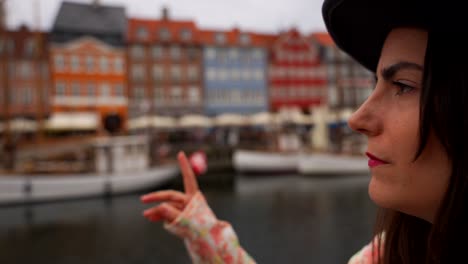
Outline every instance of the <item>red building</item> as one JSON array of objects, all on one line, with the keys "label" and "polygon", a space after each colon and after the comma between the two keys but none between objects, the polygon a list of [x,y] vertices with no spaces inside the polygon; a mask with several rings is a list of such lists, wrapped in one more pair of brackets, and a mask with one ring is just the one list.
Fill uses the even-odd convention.
[{"label": "red building", "polygon": [[127,45],[128,77],[129,98],[130,102],[129,109],[131,117],[154,114],[163,115],[180,115],[190,113],[199,113],[203,112],[202,65],[202,49],[198,39],[198,29],[193,21],[175,20],[170,19],[167,9],[163,9],[162,19],[128,19]]},{"label": "red building", "polygon": [[35,119],[39,118],[43,119],[50,114],[50,105],[49,101],[50,85],[50,78],[48,58],[49,58],[48,38],[48,34],[40,32],[40,33],[32,31],[23,25],[17,30],[4,32],[0,33],[0,101],[2,105],[0,108],[0,113],[1,119],[9,118],[10,119],[20,118]]},{"label": "red building", "polygon": [[283,108],[299,108],[305,112],[309,112],[313,107],[327,103],[327,83],[326,68],[321,64],[319,51],[316,46],[312,45],[307,37],[303,35],[295,29],[280,33],[274,42],[271,48],[269,71],[269,87],[270,111],[278,111]]}]

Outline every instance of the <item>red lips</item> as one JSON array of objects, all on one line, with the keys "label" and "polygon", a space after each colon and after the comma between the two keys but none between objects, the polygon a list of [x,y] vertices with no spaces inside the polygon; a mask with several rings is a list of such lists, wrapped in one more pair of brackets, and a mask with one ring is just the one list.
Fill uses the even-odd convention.
[{"label": "red lips", "polygon": [[364,153],[369,157],[368,164],[369,167],[372,168],[380,165],[389,164],[389,162],[387,162],[378,158],[370,153],[368,152]]}]

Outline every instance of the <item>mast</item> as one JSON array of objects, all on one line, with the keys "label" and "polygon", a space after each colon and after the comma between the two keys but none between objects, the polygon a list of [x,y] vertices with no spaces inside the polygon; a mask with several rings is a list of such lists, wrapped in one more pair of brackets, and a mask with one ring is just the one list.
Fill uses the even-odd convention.
[{"label": "mast", "polygon": [[0,54],[1,58],[2,73],[3,101],[3,121],[4,127],[3,126],[4,144],[4,152],[5,156],[4,161],[4,166],[6,170],[12,170],[14,167],[14,157],[15,147],[11,133],[10,124],[10,100],[9,65],[10,53],[15,50],[9,50],[12,48],[9,44],[9,40],[8,36],[6,23],[7,19],[6,6],[6,0],[0,0],[0,39],[3,43],[3,52],[4,53]]},{"label": "mast", "polygon": [[43,66],[46,66],[41,62],[44,58],[43,49],[44,51],[44,44],[40,28],[41,26],[40,8],[40,4],[38,0],[35,0],[34,4],[35,6],[35,23],[37,27],[34,33],[35,44],[34,46],[35,48],[33,56],[33,64],[36,69],[37,79],[37,83],[35,97],[35,105],[37,106],[36,117],[37,127],[36,131],[37,133],[36,138],[37,142],[41,142],[44,137],[44,108],[45,100],[43,84],[44,79],[43,72]]}]

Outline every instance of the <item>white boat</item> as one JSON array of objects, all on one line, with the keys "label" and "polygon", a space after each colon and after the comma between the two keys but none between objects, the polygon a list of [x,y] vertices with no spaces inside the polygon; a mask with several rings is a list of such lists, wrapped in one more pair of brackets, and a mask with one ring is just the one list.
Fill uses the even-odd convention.
[{"label": "white boat", "polygon": [[240,150],[236,150],[233,155],[233,166],[235,170],[240,172],[263,173],[273,173],[296,172],[298,167],[298,163],[301,155],[300,153],[286,153],[270,152],[260,151]]},{"label": "white boat", "polygon": [[61,175],[53,176],[44,175],[18,176],[4,176],[0,177],[0,205],[20,203],[28,203],[43,202],[97,196],[120,194],[153,188],[161,185],[174,178],[179,174],[179,168],[175,165],[133,172],[110,174]]},{"label": "white boat", "polygon": [[363,157],[355,157],[338,155],[320,154],[314,154],[307,156],[302,156],[298,163],[298,173],[306,175],[318,175],[316,176],[325,175],[347,175],[354,174],[367,175],[369,172],[369,170],[367,162],[367,158]]}]

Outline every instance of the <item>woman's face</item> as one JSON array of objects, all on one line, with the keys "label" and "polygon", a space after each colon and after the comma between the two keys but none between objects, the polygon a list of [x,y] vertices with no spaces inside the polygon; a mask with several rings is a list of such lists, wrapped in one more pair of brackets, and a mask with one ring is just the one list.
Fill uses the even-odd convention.
[{"label": "woman's face", "polygon": [[414,160],[419,144],[419,112],[425,51],[427,44],[427,32],[421,29],[409,28],[398,28],[391,31],[387,37],[382,50],[376,74],[377,82],[374,91],[358,110],[353,114],[349,121],[350,128],[368,136],[368,148],[366,153],[369,157],[369,165],[372,177],[369,186],[369,193],[372,200],[381,207],[392,209],[422,218],[432,222],[434,216],[446,189],[451,169],[451,164],[441,144],[431,131],[427,145],[418,159]]}]

